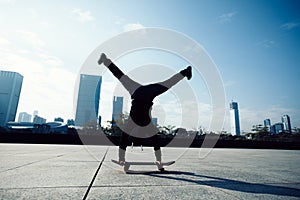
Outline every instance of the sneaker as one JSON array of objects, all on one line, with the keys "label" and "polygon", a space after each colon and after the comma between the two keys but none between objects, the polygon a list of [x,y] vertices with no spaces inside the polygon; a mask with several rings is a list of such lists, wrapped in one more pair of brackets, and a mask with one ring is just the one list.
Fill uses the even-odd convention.
[{"label": "sneaker", "polygon": [[127,163],[123,160],[119,160],[119,164],[122,166],[123,166]]},{"label": "sneaker", "polygon": [[188,80],[190,80],[192,76],[192,70],[191,66],[188,66],[186,69],[186,76]]},{"label": "sneaker", "polygon": [[156,161],[156,164],[158,168],[160,171],[164,171],[163,165],[162,165],[161,161]]},{"label": "sneaker", "polygon": [[101,65],[102,63],[106,66],[108,67],[112,62],[111,60],[107,58],[107,56],[103,53],[102,53],[98,61],[98,64]]},{"label": "sneaker", "polygon": [[106,61],[107,59],[106,55],[103,53],[102,53],[98,61],[99,66],[100,65]]},{"label": "sneaker", "polygon": [[192,76],[192,70],[191,66],[188,66],[188,67],[180,72],[183,76],[187,77],[188,80],[190,80]]}]

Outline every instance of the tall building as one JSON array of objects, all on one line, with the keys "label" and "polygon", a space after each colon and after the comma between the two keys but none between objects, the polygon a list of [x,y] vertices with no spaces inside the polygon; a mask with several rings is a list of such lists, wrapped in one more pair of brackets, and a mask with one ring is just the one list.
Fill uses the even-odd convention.
[{"label": "tall building", "polygon": [[290,133],[292,132],[290,118],[288,115],[283,115],[282,117],[283,129],[285,132]]},{"label": "tall building", "polygon": [[283,132],[284,128],[284,127],[283,123],[276,123],[273,125],[271,125],[270,130],[271,133],[274,134],[278,134]]},{"label": "tall building", "polygon": [[102,80],[102,77],[100,76],[81,74],[80,77],[80,81],[78,91],[78,95],[76,108],[75,121],[75,125],[78,126],[83,126],[88,123],[93,121],[97,122],[98,118],[98,114],[100,97],[100,92]]},{"label": "tall building", "polygon": [[239,103],[231,101],[233,102],[230,103],[230,112],[231,128],[231,134],[234,135],[240,135],[240,126],[239,117],[238,104]]},{"label": "tall building", "polygon": [[21,112],[19,113],[18,122],[31,122],[31,120],[32,116],[26,112]]},{"label": "tall building", "polygon": [[46,119],[37,115],[35,115],[33,119],[33,123],[38,124],[45,124],[46,123]]},{"label": "tall building", "polygon": [[113,99],[113,106],[112,119],[112,123],[113,121],[112,125],[115,126],[115,122],[120,118],[120,116],[123,112],[123,97],[118,97],[114,96]]},{"label": "tall building", "polygon": [[153,117],[152,120],[153,125],[157,127],[158,125],[158,118]]},{"label": "tall building", "polygon": [[271,124],[271,120],[269,119],[265,119],[264,122],[264,127],[266,127],[269,132],[270,130]]},{"label": "tall building", "polygon": [[22,86],[23,78],[23,76],[18,73],[14,72],[6,71],[0,71],[0,126],[4,126],[7,122],[11,121],[15,121],[16,114],[19,101],[20,94]]},{"label": "tall building", "polygon": [[38,111],[36,109],[33,113],[33,118],[38,115]]}]

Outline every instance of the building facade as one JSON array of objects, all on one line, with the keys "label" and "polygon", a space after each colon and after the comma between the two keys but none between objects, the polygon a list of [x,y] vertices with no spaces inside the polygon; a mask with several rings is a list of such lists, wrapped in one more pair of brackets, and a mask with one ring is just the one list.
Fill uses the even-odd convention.
[{"label": "building facade", "polygon": [[112,121],[112,126],[115,126],[117,121],[121,119],[120,118],[123,112],[123,97],[119,97],[115,96],[113,98],[113,104]]},{"label": "building facade", "polygon": [[26,112],[21,112],[19,113],[18,122],[31,122],[31,120],[32,116]]},{"label": "building facade", "polygon": [[288,115],[284,115],[282,116],[282,120],[283,128],[284,132],[291,133],[292,131],[291,125],[290,118]]},{"label": "building facade", "polygon": [[22,86],[23,78],[23,76],[18,73],[14,72],[6,71],[0,71],[0,126],[4,126],[6,123],[11,121],[15,121],[18,104]]},{"label": "building facade", "polygon": [[158,125],[158,118],[153,117],[152,120],[153,125],[157,127]]},{"label": "building facade", "polygon": [[240,125],[239,116],[238,103],[236,102],[231,102],[230,105],[230,117],[231,133],[233,135],[240,135]]},{"label": "building facade", "polygon": [[46,119],[37,115],[35,115],[33,119],[33,123],[38,124],[45,124],[46,123]]},{"label": "building facade", "polygon": [[278,134],[283,132],[284,128],[284,127],[283,123],[276,123],[272,125],[271,124],[270,131],[272,134]]},{"label": "building facade", "polygon": [[271,122],[271,120],[269,119],[265,119],[264,122],[264,127],[265,127],[268,129],[266,130],[270,132]]},{"label": "building facade", "polygon": [[102,77],[100,76],[81,74],[80,79],[78,91],[77,100],[75,119],[75,125],[78,126],[84,126],[88,123],[93,122],[97,122],[98,120],[98,116],[100,97],[100,92],[102,81]]}]

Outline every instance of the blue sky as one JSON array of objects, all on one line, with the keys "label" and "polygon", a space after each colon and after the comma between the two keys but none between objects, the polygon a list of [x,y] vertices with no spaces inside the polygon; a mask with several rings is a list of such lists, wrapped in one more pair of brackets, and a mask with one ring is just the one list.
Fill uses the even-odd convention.
[{"label": "blue sky", "polygon": [[[233,99],[239,103],[242,129],[246,131],[251,130],[251,125],[261,123],[266,118],[270,118],[272,122],[279,122],[282,114],[289,114],[292,121],[292,126],[300,127],[299,81],[300,69],[299,65],[300,61],[300,2],[294,1],[190,1],[40,1],[0,0],[0,70],[6,70],[17,71],[24,75],[24,82],[18,112],[25,111],[31,113],[36,110],[50,121],[55,117],[72,118],[73,92],[75,78],[85,60],[92,51],[103,42],[120,33],[137,28],[150,27],[158,27],[170,29],[183,33],[201,44],[212,58],[219,70],[224,83],[227,104]],[[205,95],[201,95],[202,81],[192,80],[191,85],[199,95],[199,103],[208,113],[210,100]],[[103,97],[102,114],[108,117],[110,97]],[[126,64],[129,58],[135,59],[134,54],[126,58],[119,62]],[[229,130],[228,119],[226,119],[224,129]],[[206,125],[209,120],[203,117],[202,122]],[[107,77],[107,84],[114,80],[110,77]],[[124,71],[131,69],[125,67]]]}]

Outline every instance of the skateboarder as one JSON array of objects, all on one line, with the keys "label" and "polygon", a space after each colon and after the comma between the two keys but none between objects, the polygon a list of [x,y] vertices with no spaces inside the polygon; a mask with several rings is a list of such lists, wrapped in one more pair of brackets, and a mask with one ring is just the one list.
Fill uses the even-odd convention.
[{"label": "skateboarder", "polygon": [[131,96],[132,101],[131,108],[128,121],[124,126],[125,127],[120,127],[122,131],[119,147],[119,164],[125,163],[125,154],[128,143],[130,138],[136,139],[141,140],[139,139],[149,138],[153,141],[156,160],[159,166],[161,162],[161,150],[159,145],[157,141],[157,137],[158,129],[154,126],[152,122],[151,111],[153,103],[154,98],[163,93],[173,86],[185,77],[190,80],[192,76],[192,68],[189,66],[185,69],[174,75],[170,78],[162,82],[146,85],[142,85],[136,82],[131,79],[126,75],[109,59],[108,59],[104,53],[102,53],[98,61],[98,65],[104,64],[111,72],[122,84]]}]

